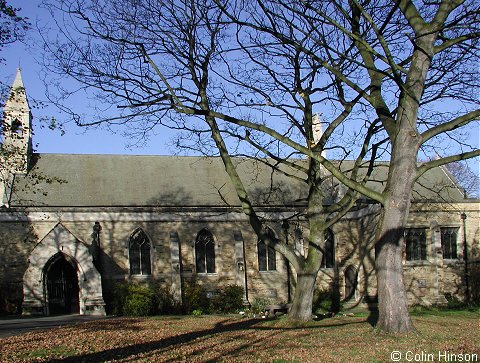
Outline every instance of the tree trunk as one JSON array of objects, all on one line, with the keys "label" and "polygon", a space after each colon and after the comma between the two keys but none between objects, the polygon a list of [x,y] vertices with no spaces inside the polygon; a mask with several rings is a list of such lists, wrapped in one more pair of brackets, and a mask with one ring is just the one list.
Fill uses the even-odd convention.
[{"label": "tree trunk", "polygon": [[308,200],[308,211],[307,213],[309,225],[309,239],[308,254],[304,263],[296,270],[297,280],[291,309],[289,315],[289,320],[306,321],[311,320],[312,314],[313,296],[316,278],[321,265],[325,243],[325,219],[323,207],[323,193],[321,188],[322,180],[322,172],[320,164],[314,160],[310,160],[309,179],[309,184],[310,188]]},{"label": "tree trunk", "polygon": [[386,188],[384,193],[385,197],[384,209],[376,238],[376,266],[379,313],[378,328],[391,333],[406,333],[414,330],[408,311],[408,303],[403,278],[403,236],[410,208],[413,188],[417,175],[417,161],[418,151],[422,141],[417,128],[417,120],[419,105],[424,89],[427,74],[433,54],[433,45],[435,41],[435,33],[430,31],[426,27],[424,34],[418,35],[417,44],[418,49],[414,52],[404,88],[409,92],[404,92],[399,101],[395,133],[390,135],[392,143],[392,152]]},{"label": "tree trunk", "polygon": [[312,316],[312,311],[313,297],[315,282],[318,271],[314,272],[308,272],[304,271],[297,274],[297,278],[295,290],[291,308],[288,317],[290,320],[299,321],[307,321],[311,320]]},{"label": "tree trunk", "polygon": [[403,278],[403,266],[402,262],[403,252],[403,240],[404,222],[401,222],[403,211],[396,209],[390,209],[386,208],[382,217],[380,232],[380,237],[377,241],[376,248],[376,268],[379,316],[376,328],[392,333],[406,333],[414,330],[408,311],[408,303]]},{"label": "tree trunk", "polygon": [[392,151],[392,156],[385,194],[386,198],[377,232],[375,250],[377,255],[375,259],[377,282],[379,318],[377,324],[377,328],[392,333],[406,333],[414,330],[408,311],[408,303],[403,278],[403,258],[404,230],[406,225],[411,203],[412,191],[416,175],[416,160],[417,146],[415,133],[402,130],[398,136],[397,143]]}]

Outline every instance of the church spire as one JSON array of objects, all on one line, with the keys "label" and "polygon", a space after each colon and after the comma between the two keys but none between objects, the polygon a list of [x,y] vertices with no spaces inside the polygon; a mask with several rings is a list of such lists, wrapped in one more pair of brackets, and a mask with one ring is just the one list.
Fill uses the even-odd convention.
[{"label": "church spire", "polygon": [[31,152],[32,138],[32,114],[28,102],[22,77],[20,69],[18,67],[8,98],[6,99],[3,111],[3,133],[2,158],[5,159],[7,154],[9,160],[3,160],[4,167],[8,165],[11,172],[27,172],[29,157]]},{"label": "church spire", "polygon": [[[320,140],[323,134],[323,129],[322,125],[321,114],[317,113],[315,113],[312,118],[312,128],[314,143],[317,144]],[[326,158],[326,151],[323,149],[321,152],[321,156],[325,158]]]},{"label": "church spire", "polygon": [[5,110],[13,110],[26,112],[30,112],[30,108],[28,102],[20,68],[17,68],[16,75],[14,81],[10,90],[9,96],[5,103]]}]

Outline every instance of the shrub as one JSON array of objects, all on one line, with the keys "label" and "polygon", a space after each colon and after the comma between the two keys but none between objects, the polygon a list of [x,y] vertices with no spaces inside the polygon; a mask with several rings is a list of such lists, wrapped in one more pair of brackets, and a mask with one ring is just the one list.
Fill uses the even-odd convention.
[{"label": "shrub", "polygon": [[157,296],[154,289],[151,287],[134,283],[120,283],[115,286],[113,304],[113,313],[117,315],[140,316],[146,316],[155,314],[157,311]]},{"label": "shrub", "polygon": [[243,297],[244,291],[242,287],[235,285],[231,285],[219,290],[210,298],[208,298],[206,289],[197,283],[193,282],[185,285],[184,290],[183,302],[184,312],[188,314],[192,314],[195,313],[197,315],[213,313],[229,313],[236,312],[243,308]]},{"label": "shrub", "polygon": [[256,315],[257,314],[264,314],[265,312],[265,308],[266,306],[271,304],[271,302],[270,300],[265,298],[261,298],[255,297],[251,305],[250,310],[251,313]]},{"label": "shrub", "polygon": [[221,290],[210,299],[207,296],[207,292],[204,287],[194,282],[186,284],[184,288],[183,305],[181,306],[174,301],[172,293],[166,288],[159,285],[154,287],[132,283],[120,283],[115,286],[112,307],[113,313],[117,315],[140,316],[145,316],[157,314],[179,313],[182,309],[185,314],[199,315],[208,314],[213,312],[224,313],[238,312],[243,306],[243,288],[235,285],[228,286]]},{"label": "shrub", "polygon": [[128,293],[128,283],[123,282],[121,283],[115,284],[113,291],[112,308],[112,313],[115,315],[122,315],[124,314],[123,309]]},{"label": "shrub", "polygon": [[445,297],[447,301],[447,308],[450,309],[458,309],[465,308],[467,304],[459,299],[459,298],[452,294],[445,294]]},{"label": "shrub", "polygon": [[339,292],[334,289],[329,289],[315,290],[314,294],[313,303],[312,309],[314,314],[329,312],[332,313],[338,313],[340,310],[340,299]]},{"label": "shrub", "polygon": [[144,316],[153,315],[155,312],[155,292],[151,287],[134,284],[130,284],[128,287],[128,293],[126,297],[125,302],[123,306],[123,314],[130,316]]},{"label": "shrub", "polygon": [[0,315],[7,315],[22,314],[22,299],[19,295],[19,291],[13,287],[6,286],[4,285],[0,285]]},{"label": "shrub", "polygon": [[178,313],[180,312],[181,308],[178,303],[176,303],[172,294],[169,289],[159,286],[155,287],[155,313],[160,315]]},{"label": "shrub", "polygon": [[230,285],[219,291],[212,299],[211,302],[211,308],[214,312],[225,313],[229,313],[238,312],[243,306],[243,300],[244,290],[242,287],[235,285]]},{"label": "shrub", "polygon": [[184,290],[183,303],[183,309],[185,313],[190,314],[195,310],[199,310],[203,312],[210,312],[210,301],[207,296],[206,290],[202,286],[195,282],[191,283],[185,284]]}]

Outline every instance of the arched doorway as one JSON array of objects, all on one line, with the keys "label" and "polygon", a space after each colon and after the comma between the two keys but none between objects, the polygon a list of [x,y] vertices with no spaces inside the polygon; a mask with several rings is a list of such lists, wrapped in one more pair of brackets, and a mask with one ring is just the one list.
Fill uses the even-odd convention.
[{"label": "arched doorway", "polygon": [[[101,276],[92,262],[92,257],[88,245],[82,242],[59,222],[35,247],[31,252],[28,261],[28,266],[23,277],[23,292],[24,300],[22,306],[24,314],[42,314],[47,315],[52,314],[49,310],[48,277],[48,273],[61,256],[72,268],[64,265],[64,276],[71,276],[65,280],[76,281],[71,290],[77,289],[78,293],[73,293],[72,304],[64,304],[71,307],[71,311],[77,311],[81,314],[92,315],[105,315],[104,303],[102,291]],[[53,269],[51,276],[56,276]],[[77,306],[75,300],[79,301]],[[60,265],[56,268],[61,269]]]},{"label": "arched doorway", "polygon": [[348,301],[356,298],[356,294],[358,279],[358,275],[357,270],[354,266],[350,266],[345,269],[344,273],[345,285],[345,301]]},{"label": "arched doorway", "polygon": [[47,297],[49,315],[60,314],[79,313],[80,309],[79,304],[79,288],[77,270],[74,262],[67,259],[62,253],[58,253],[50,259],[45,268],[45,290]]}]

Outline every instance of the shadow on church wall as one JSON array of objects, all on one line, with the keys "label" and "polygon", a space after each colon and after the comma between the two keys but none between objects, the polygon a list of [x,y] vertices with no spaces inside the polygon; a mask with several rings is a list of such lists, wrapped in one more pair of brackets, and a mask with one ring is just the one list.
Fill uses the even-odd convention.
[{"label": "shadow on church wall", "polygon": [[[131,279],[128,262],[128,243],[130,234],[139,227],[145,230],[152,242],[153,269],[152,278],[169,283],[172,272],[170,249],[170,233],[177,232],[180,245],[180,270],[185,279],[195,278],[213,286],[218,282],[226,284],[235,281],[233,272],[237,267],[233,255],[234,233],[238,230],[242,231],[246,250],[247,286],[253,298],[259,287],[252,284],[259,281],[263,292],[271,291],[271,301],[286,302],[287,274],[283,258],[279,257],[278,271],[259,275],[256,248],[257,238],[244,220],[228,220],[227,216],[233,210],[241,215],[241,211],[225,202],[220,209],[201,207],[202,217],[182,220],[185,215],[181,206],[192,201],[193,194],[180,187],[174,195],[161,194],[150,201],[152,206],[135,209],[129,208],[88,209],[103,216],[98,221],[102,226],[98,251],[92,251],[95,256],[95,265],[102,275],[103,292],[106,302],[110,301],[115,283]],[[376,218],[373,214],[354,220],[341,222],[332,227],[336,235],[337,259],[336,267],[332,269],[322,269],[318,278],[318,287],[331,289],[337,307],[344,306],[355,307],[374,299],[376,284],[374,269],[373,237],[375,233]],[[21,313],[22,295],[22,278],[28,266],[28,258],[34,247],[53,226],[55,221],[34,222],[0,223],[1,244],[0,250],[3,261],[1,268],[1,308],[5,313]],[[194,270],[193,244],[197,234],[202,228],[209,228],[217,238],[218,263],[223,265],[215,277],[199,276]],[[63,222],[87,247],[92,248],[92,230],[96,220],[86,221],[67,221]],[[256,188],[256,197],[266,203],[278,198],[282,198],[278,212],[287,211],[286,205],[296,198],[297,194],[281,189],[265,194],[265,188]],[[345,269],[352,265],[358,273],[358,293],[352,301],[343,301],[345,293]],[[405,283],[412,300],[419,300],[423,297],[416,278],[407,278]],[[478,299],[478,281],[475,277],[480,271],[472,263],[470,285],[472,298]],[[271,221],[277,231],[282,234],[281,221]],[[429,216],[417,217],[417,222],[423,225]],[[162,215],[161,220],[147,219],[153,214]],[[212,188],[212,195],[221,193],[223,188]],[[472,246],[478,246],[478,239],[474,239]],[[465,278],[460,274],[460,287]],[[35,295],[38,291],[31,287],[31,293]],[[62,218],[62,212],[58,209],[58,218]],[[417,223],[412,216],[411,225]],[[456,293],[462,295],[461,286]],[[298,209],[298,205],[294,205],[291,210]],[[291,241],[298,237],[291,235]],[[415,268],[428,270],[421,266]],[[172,204],[177,208],[172,211]]]},{"label": "shadow on church wall", "polygon": [[0,233],[1,237],[0,250],[0,314],[19,314],[22,312],[23,290],[23,276],[28,266],[28,258],[31,251],[39,239],[30,223],[26,222],[20,223],[0,223]]}]

